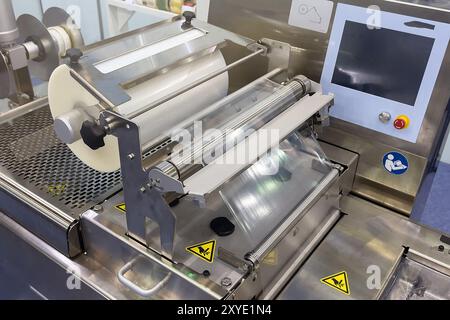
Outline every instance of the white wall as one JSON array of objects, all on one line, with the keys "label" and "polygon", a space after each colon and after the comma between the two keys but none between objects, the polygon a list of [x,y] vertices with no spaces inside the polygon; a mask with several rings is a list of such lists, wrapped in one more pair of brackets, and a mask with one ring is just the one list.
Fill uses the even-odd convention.
[{"label": "white wall", "polygon": [[[42,0],[42,5],[44,12],[49,8],[54,6],[62,8],[67,11],[72,6],[81,12],[79,16],[80,18],[81,30],[86,44],[90,44],[101,40],[101,30],[99,18],[99,12],[97,4],[97,0]],[[15,0],[18,1],[24,1],[22,0]]]},{"label": "white wall", "polygon": [[[143,13],[136,12],[131,18],[128,23],[129,31],[143,27],[160,21],[161,20]],[[98,0],[100,1],[101,12],[103,25],[104,35],[106,39],[113,36],[109,34],[108,17],[108,7],[106,1],[102,0]]]},{"label": "white wall", "polygon": [[[103,35],[106,39],[110,36],[108,33],[108,20],[106,0],[12,0],[15,11],[17,17],[24,13],[30,14],[42,20],[42,10],[45,12],[49,7],[56,6],[66,10],[71,6],[75,5],[79,8],[81,21],[81,30],[86,43],[89,44],[101,40]],[[137,13],[129,20],[129,26],[130,30],[142,27],[160,21],[154,17],[141,13]],[[208,15],[209,5],[209,0],[198,0],[198,12],[199,18],[206,20]],[[100,12],[99,11],[97,3],[99,4]]]},{"label": "white wall", "polygon": [[62,8],[67,11],[70,6],[76,6],[80,11],[81,31],[87,45],[102,39],[101,30],[97,0],[12,0],[16,16],[17,17],[25,13],[31,14],[40,20],[42,19],[42,14],[49,8],[54,6]]},{"label": "white wall", "polygon": [[42,19],[42,15],[41,6],[40,0],[14,0],[12,1],[16,17],[17,17],[25,13],[30,14],[34,16],[40,20]]},{"label": "white wall", "polygon": [[197,0],[197,18],[203,21],[208,21],[209,11],[210,4],[210,0]]}]

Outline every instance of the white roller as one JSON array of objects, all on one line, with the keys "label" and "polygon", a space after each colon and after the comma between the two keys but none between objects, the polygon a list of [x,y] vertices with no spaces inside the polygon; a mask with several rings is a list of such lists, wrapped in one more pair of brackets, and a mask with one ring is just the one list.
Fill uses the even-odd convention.
[{"label": "white roller", "polygon": [[[133,120],[139,125],[142,145],[155,140],[169,129],[175,127],[184,120],[226,96],[228,92],[229,81],[228,74],[225,73],[149,111]],[[132,99],[128,102],[116,108],[116,112],[126,116],[139,110],[171,92],[182,88],[189,83],[197,80],[225,66],[225,61],[221,53],[219,51],[183,66],[177,68],[157,77],[126,90]],[[99,110],[93,106],[100,102],[87,91],[71,76],[69,67],[62,65],[56,69],[50,78],[48,92],[50,108],[54,119],[77,108],[83,108],[90,114],[98,117]],[[95,151],[91,149],[80,140],[67,146],[87,165],[98,171],[105,172],[111,172],[120,169],[120,163],[117,139],[109,134],[105,139],[106,146]]]},{"label": "white roller", "polygon": [[60,57],[64,57],[68,49],[72,48],[72,43],[70,37],[64,28],[63,28],[59,26],[54,26],[47,29],[52,37],[58,48],[58,52]]}]

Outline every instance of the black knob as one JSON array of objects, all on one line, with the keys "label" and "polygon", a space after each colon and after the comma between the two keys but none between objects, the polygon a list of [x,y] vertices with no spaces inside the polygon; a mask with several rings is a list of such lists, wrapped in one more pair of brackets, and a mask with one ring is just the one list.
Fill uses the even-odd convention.
[{"label": "black knob", "polygon": [[93,150],[97,150],[105,146],[104,138],[106,137],[106,132],[104,128],[97,124],[93,122],[89,121],[85,121],[82,125],[80,132],[82,138],[85,144],[89,146]]},{"label": "black knob", "polygon": [[185,21],[182,26],[183,29],[187,29],[192,27],[192,20],[197,17],[196,16],[194,12],[190,11],[185,11],[183,14],[184,19],[185,17]]},{"label": "black knob", "polygon": [[83,53],[80,49],[76,48],[71,48],[66,51],[66,53],[65,57],[69,58],[70,60],[70,64],[78,64],[79,62],[79,61],[83,55]]},{"label": "black knob", "polygon": [[215,219],[210,223],[210,227],[218,236],[223,237],[228,236],[234,233],[235,229],[235,226],[228,218],[224,217],[219,217]]}]

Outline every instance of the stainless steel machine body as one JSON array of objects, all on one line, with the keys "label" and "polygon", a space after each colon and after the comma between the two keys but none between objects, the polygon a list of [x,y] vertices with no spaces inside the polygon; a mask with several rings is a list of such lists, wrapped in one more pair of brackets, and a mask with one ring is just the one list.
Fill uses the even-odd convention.
[{"label": "stainless steel machine body", "polygon": [[[449,65],[450,54],[447,48],[440,72],[435,84],[422,126],[416,142],[412,143],[391,135],[367,129],[361,125],[355,125],[350,122],[332,118],[332,125],[322,133],[321,138],[329,143],[341,146],[359,154],[361,158],[353,191],[362,197],[377,202],[405,215],[410,215],[424,178],[433,165],[445,121],[450,94],[448,89]],[[411,4],[406,1],[333,1],[332,13],[329,26],[325,33],[297,27],[288,23],[292,1],[277,1],[276,5],[271,1],[259,1],[256,7],[252,1],[230,1],[212,1],[209,19],[211,23],[252,38],[267,37],[290,43],[294,48],[290,65],[294,73],[300,72],[314,81],[320,82],[333,28],[334,17],[338,4],[354,5],[365,10],[374,6],[382,11],[390,12],[419,19],[424,19],[449,24],[448,8],[435,8],[427,5],[428,1],[418,4]],[[386,173],[379,165],[383,155],[392,150],[402,151],[409,156],[414,172],[404,175],[402,179],[398,179]],[[239,75],[240,80],[249,79],[256,76],[252,71],[258,66],[248,67],[248,72]],[[369,10],[367,17],[373,12]],[[393,112],[392,117],[397,116]]]},{"label": "stainless steel machine body", "polygon": [[[326,93],[327,83],[320,78],[327,65],[326,50],[335,47],[336,26],[344,13],[365,11],[368,1],[322,1],[330,10],[330,27],[313,31],[290,25],[294,1],[258,1],[212,1],[209,25],[187,15],[144,28],[84,48],[82,56],[73,56],[69,64],[58,68],[51,78],[63,80],[91,97],[91,104],[71,106],[64,111],[78,111],[85,115],[73,117],[73,113],[50,114],[48,99],[37,100],[0,116],[1,143],[0,279],[9,289],[0,293],[0,297],[91,299],[379,299],[450,298],[443,284],[450,281],[449,237],[413,223],[398,213],[409,214],[437,147],[450,94],[444,84],[450,75],[449,49],[438,63],[440,72],[432,88],[417,141],[407,143],[403,130],[390,135],[339,119],[337,108],[345,109],[341,94]],[[179,100],[175,106],[184,106],[190,91],[226,75],[230,77],[230,92],[173,125],[176,129],[193,134],[188,141],[176,140],[170,126],[155,135],[147,134],[152,122],[162,122],[165,115],[143,120],[151,112]],[[216,54],[223,54],[227,63],[181,85],[170,85],[163,95],[139,100],[132,91],[156,80]],[[415,17],[413,31],[426,32],[434,20],[436,33],[450,23],[448,11],[396,2],[375,1],[383,13]],[[120,170],[101,173],[74,148],[59,141],[84,143],[89,154],[115,144]],[[400,178],[388,174],[383,157],[396,152],[407,155],[409,170]],[[218,218],[234,225],[223,234],[211,226]],[[278,133],[274,140],[264,143],[256,138],[274,129]],[[245,162],[226,163],[227,156],[248,155]],[[187,142],[192,154],[174,158]],[[200,138],[195,136],[198,120],[203,124]],[[209,131],[235,132],[232,138]],[[443,38],[437,34],[435,43],[438,48]],[[125,106],[134,105],[133,112],[125,112]],[[170,41],[190,36],[179,44]],[[59,72],[66,73],[67,78],[54,76]],[[257,151],[248,153],[248,145]]]},{"label": "stainless steel machine body", "polygon": [[[5,114],[5,131],[16,132],[4,143],[5,153],[23,161],[18,170],[5,158],[4,167],[5,213],[27,229],[45,239],[67,257],[83,264],[80,254],[85,251],[98,263],[108,266],[120,284],[117,289],[107,293],[113,298],[137,297],[152,298],[170,297],[187,298],[203,297],[218,298],[237,297],[235,290],[239,288],[239,297],[257,297],[270,288],[269,283],[279,284],[276,276],[289,261],[295,259],[298,266],[338,218],[338,178],[344,169],[327,161],[315,140],[314,127],[326,124],[333,96],[321,94],[319,87],[302,76],[288,77],[286,70],[290,50],[288,45],[267,39],[257,42],[186,17],[135,31],[85,49],[83,58],[70,64],[70,78],[98,100],[100,112],[86,121],[105,129],[105,134],[117,136],[121,171],[99,174],[79,160],[55,138],[46,101],[14,110],[14,115]],[[268,73],[199,113],[180,126],[190,132],[195,132],[195,121],[202,121],[206,135],[209,128],[220,128],[225,132],[243,132],[227,141],[222,158],[234,153],[245,155],[248,141],[259,146],[246,162],[221,166],[219,153],[203,164],[172,160],[170,156],[181,146],[163,131],[156,137],[146,138],[140,118],[154,109],[260,55],[268,60]],[[250,53],[225,67],[212,72],[126,115],[118,113],[121,107],[134,99],[125,91],[186,64],[202,59],[229,43],[245,47]],[[136,43],[136,50],[193,32],[201,32],[201,39],[195,39],[151,57],[154,65],[143,64],[141,60],[132,61],[127,66],[105,73],[103,68],[109,61],[105,55],[112,51],[122,59]],[[223,143],[224,136],[209,137],[206,144],[198,148],[195,135],[191,143],[194,147],[193,157],[202,159]],[[233,236],[219,237],[208,225],[217,217],[226,217],[236,226]],[[188,252],[187,248],[208,241],[213,242],[208,261]],[[9,206],[12,196],[31,204],[23,213],[34,210],[32,219],[17,213]],[[136,271],[149,266],[155,270],[151,283],[142,283]],[[242,204],[256,196],[262,208],[251,208],[247,214],[240,213]],[[283,173],[264,174],[268,162],[281,162]],[[271,130],[277,130],[278,136],[268,144],[255,138]],[[94,153],[96,140],[82,129],[81,137]],[[283,264],[265,262],[275,249],[284,253],[275,258]],[[83,275],[82,280],[97,288],[96,275],[87,280]],[[292,190],[291,201],[285,201],[282,190]],[[81,126],[72,118],[63,115],[71,127]],[[266,185],[259,195],[253,194],[259,183]],[[281,149],[271,154],[265,154],[281,142]],[[199,289],[199,297],[191,292],[192,284]],[[302,259],[298,259],[298,245],[303,246]],[[287,236],[293,227],[297,230],[293,239]],[[249,234],[248,225],[256,227],[256,223],[263,223]],[[175,194],[176,205],[168,201]],[[33,166],[28,170],[23,167],[27,162]],[[236,194],[249,194],[241,200]],[[24,123],[33,123],[29,131]],[[295,133],[301,126],[303,134]],[[122,186],[124,191],[114,195]],[[89,205],[94,209],[84,212]],[[34,285],[35,290],[47,296]]]}]

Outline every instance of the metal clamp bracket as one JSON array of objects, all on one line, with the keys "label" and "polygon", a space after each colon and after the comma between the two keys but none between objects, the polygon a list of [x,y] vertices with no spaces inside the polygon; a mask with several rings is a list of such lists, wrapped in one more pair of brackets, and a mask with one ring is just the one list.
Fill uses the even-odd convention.
[{"label": "metal clamp bracket", "polygon": [[150,248],[151,244],[147,241],[146,224],[148,218],[159,225],[160,233],[161,250],[158,248],[151,248],[156,251],[160,251],[166,258],[171,259],[173,251],[176,222],[176,217],[158,190],[150,183],[149,176],[149,172],[144,167],[142,161],[142,153],[140,140],[139,127],[133,122],[111,111],[105,111],[100,114],[100,121],[101,125],[110,128],[110,133],[118,138],[124,195],[127,211],[126,217],[127,221],[128,235],[141,243],[146,243]]}]

